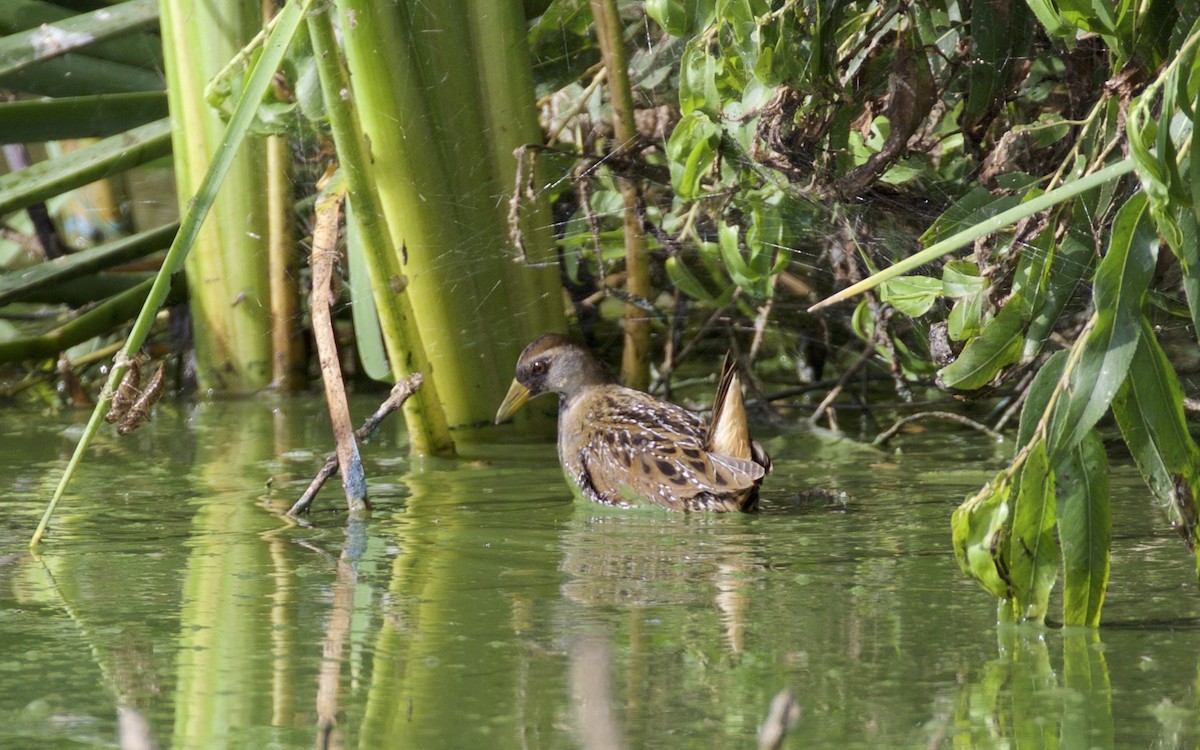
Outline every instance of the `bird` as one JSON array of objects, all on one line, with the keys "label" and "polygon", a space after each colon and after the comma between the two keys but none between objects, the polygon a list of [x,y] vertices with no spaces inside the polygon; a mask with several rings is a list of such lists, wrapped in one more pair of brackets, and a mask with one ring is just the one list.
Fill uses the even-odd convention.
[{"label": "bird", "polygon": [[676,511],[751,512],[757,509],[759,488],[772,463],[763,448],[750,437],[738,370],[734,359],[727,353],[710,420],[649,394],[620,385],[588,349],[559,333],[545,334],[528,345],[518,358],[515,377],[496,415],[497,425],[510,417],[530,399],[545,393],[559,394],[557,448],[564,473],[576,496],[599,503],[626,508],[655,504]]}]

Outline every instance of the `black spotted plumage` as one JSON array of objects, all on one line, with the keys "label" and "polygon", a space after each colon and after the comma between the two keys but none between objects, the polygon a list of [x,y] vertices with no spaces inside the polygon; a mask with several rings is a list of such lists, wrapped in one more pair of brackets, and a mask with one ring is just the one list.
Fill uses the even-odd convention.
[{"label": "black spotted plumage", "polygon": [[591,501],[626,507],[650,503],[681,511],[750,511],[756,507],[759,487],[771,464],[760,445],[750,439],[737,369],[727,357],[710,423],[683,408],[616,383],[589,351],[558,334],[548,334],[529,344],[519,358],[515,380],[496,418],[501,422],[532,397],[549,391],[560,395],[558,450],[564,472],[578,494]]}]

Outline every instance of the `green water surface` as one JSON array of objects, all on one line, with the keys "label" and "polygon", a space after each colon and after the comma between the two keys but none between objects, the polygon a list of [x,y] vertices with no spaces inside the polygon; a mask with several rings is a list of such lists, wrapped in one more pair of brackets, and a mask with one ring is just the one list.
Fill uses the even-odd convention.
[{"label": "green water surface", "polygon": [[[319,400],[265,398],[240,402],[160,405],[154,422],[125,439],[105,431],[90,451],[36,558],[25,546],[87,415],[0,410],[0,634],[0,748],[116,747],[149,737],[160,748],[438,748],[752,748],[773,696],[790,687],[802,710],[786,748],[1068,748],[1197,747],[1200,604],[1192,558],[1165,524],[1127,460],[1113,459],[1114,561],[1103,629],[1097,631],[998,627],[990,598],[958,572],[950,548],[949,513],[1000,466],[1011,447],[935,426],[882,452],[831,443],[798,430],[769,438],[776,468],[764,489],[765,512],[754,516],[687,516],[655,511],[614,511],[571,501],[550,445],[486,446],[459,460],[410,460],[401,438],[384,434],[363,449],[376,510],[368,520],[348,522],[337,485],[328,487],[303,525],[282,516],[322,460],[330,438]],[[845,492],[845,504],[804,494],[812,488]]]}]

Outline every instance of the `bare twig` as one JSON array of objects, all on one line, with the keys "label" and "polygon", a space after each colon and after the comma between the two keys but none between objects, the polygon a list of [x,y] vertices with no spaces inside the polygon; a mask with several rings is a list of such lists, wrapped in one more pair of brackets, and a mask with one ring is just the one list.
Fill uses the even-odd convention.
[{"label": "bare twig", "polygon": [[[422,385],[422,373],[414,373],[393,387],[389,396],[371,416],[367,418],[355,432],[356,439],[364,442],[378,427],[384,418],[401,407],[404,402]],[[323,485],[338,469],[338,461],[336,453],[328,458],[325,464],[319,471],[310,485],[286,514],[290,516],[296,516],[308,511],[317,493]]]},{"label": "bare twig", "polygon": [[835,414],[828,408],[842,391],[849,380],[875,353],[875,342],[869,342],[857,360],[839,377],[836,385],[832,388],[818,405],[809,420],[811,425],[816,425],[822,414],[828,410],[831,425]]},{"label": "bare twig", "polygon": [[877,436],[871,443],[875,446],[881,446],[887,443],[893,437],[907,424],[924,419],[941,419],[956,422],[981,432],[997,442],[1002,442],[1004,438],[1000,433],[996,432],[984,425],[969,418],[952,412],[930,411],[906,416],[899,419],[889,428]]}]

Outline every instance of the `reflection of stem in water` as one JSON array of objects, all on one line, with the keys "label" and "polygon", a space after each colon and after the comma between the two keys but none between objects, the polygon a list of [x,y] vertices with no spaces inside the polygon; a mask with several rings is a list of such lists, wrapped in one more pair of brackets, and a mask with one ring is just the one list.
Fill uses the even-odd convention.
[{"label": "reflection of stem in water", "polygon": [[325,637],[322,646],[322,660],[319,671],[316,704],[318,719],[317,747],[322,749],[343,747],[343,741],[337,729],[341,669],[344,648],[350,629],[357,578],[355,550],[362,550],[363,544],[352,544],[352,537],[364,535],[365,529],[361,521],[350,519],[346,531],[347,543],[337,564],[337,574]]},{"label": "reflection of stem in water", "polygon": [[118,657],[116,665],[111,665],[100,649],[90,627],[79,615],[64,593],[55,576],[41,556],[31,554],[30,558],[40,563],[62,607],[82,635],[103,678],[104,684],[115,698],[120,747],[124,750],[148,750],[155,747],[148,722],[135,706],[136,700],[135,695],[142,686],[142,679],[153,680],[155,672],[134,660],[126,665]]},{"label": "reflection of stem in water", "polygon": [[735,562],[718,564],[714,577],[714,585],[716,589],[715,602],[724,631],[727,645],[732,654],[741,654],[743,650],[746,597],[744,590],[744,580],[745,566]]},{"label": "reflection of stem in water", "polygon": [[[954,743],[956,747],[1008,744],[1018,747],[1058,747],[1060,738],[1085,747],[1114,748],[1114,727],[1112,711],[1112,690],[1099,632],[1093,629],[1065,629],[1061,632],[1063,659],[1061,673],[1052,666],[1045,630],[1010,627],[998,631],[1000,655],[986,662],[976,675],[964,676],[953,719]],[[942,725],[933,738],[943,736],[947,729]]]},{"label": "reflection of stem in water", "polygon": [[612,750],[627,746],[614,712],[611,673],[611,654],[607,641],[595,635],[581,637],[573,646],[570,653],[570,680],[581,746],[587,750]]}]

